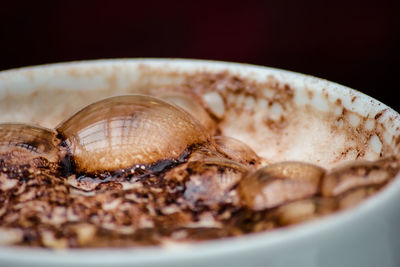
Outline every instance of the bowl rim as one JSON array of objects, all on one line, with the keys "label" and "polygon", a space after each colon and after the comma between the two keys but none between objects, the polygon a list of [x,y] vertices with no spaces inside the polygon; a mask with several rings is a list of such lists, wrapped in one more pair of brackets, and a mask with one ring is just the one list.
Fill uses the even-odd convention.
[{"label": "bowl rim", "polygon": [[[22,263],[45,263],[56,264],[61,262],[65,264],[96,264],[117,263],[129,264],[160,263],[199,259],[205,257],[213,257],[245,252],[260,248],[277,247],[290,243],[301,242],[306,238],[314,238],[319,235],[337,231],[349,224],[362,220],[378,209],[384,208],[386,204],[400,194],[400,175],[397,175],[391,183],[373,197],[367,199],[354,209],[341,211],[314,221],[305,222],[294,226],[261,233],[248,234],[240,237],[212,240],[190,244],[174,245],[170,247],[112,248],[90,249],[72,249],[60,251],[41,248],[15,247],[0,247],[0,261],[14,261]],[[27,71],[34,71],[39,72],[45,70],[78,65],[87,67],[103,65],[124,64],[139,64],[143,63],[151,65],[168,64],[180,67],[194,64],[198,67],[210,67],[212,72],[213,67],[230,70],[242,70],[258,72],[264,72],[287,75],[321,85],[328,90],[334,90],[340,93],[348,93],[349,91],[367,101],[374,108],[385,109],[389,111],[389,115],[395,119],[395,125],[400,125],[399,114],[391,108],[371,97],[351,88],[319,78],[308,75],[281,69],[248,64],[209,60],[166,58],[140,58],[128,59],[105,59],[64,62],[31,66],[0,71],[0,86],[3,79],[15,78]]]}]

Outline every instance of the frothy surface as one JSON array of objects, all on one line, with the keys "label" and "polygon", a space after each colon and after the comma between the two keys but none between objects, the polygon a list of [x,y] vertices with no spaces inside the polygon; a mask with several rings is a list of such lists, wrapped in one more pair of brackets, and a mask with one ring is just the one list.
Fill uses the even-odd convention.
[{"label": "frothy surface", "polygon": [[[128,67],[123,64],[101,66],[81,65],[68,65],[53,69],[27,70],[20,73],[6,73],[1,76],[3,96],[0,100],[0,122],[28,122],[51,128],[86,105],[108,96],[130,93],[141,93],[155,96],[169,92],[186,92],[197,97],[197,101],[203,104],[219,123],[219,130],[222,134],[236,138],[250,145],[257,153],[268,161],[297,159],[320,164],[329,168],[342,160],[362,158],[372,160],[398,152],[397,138],[400,129],[392,126],[398,118],[383,105],[369,102],[355,92],[345,94],[336,88],[330,88],[322,82],[317,83],[311,77],[302,81],[290,74],[273,73],[261,76],[256,71],[242,70],[224,71],[224,67],[220,66],[217,73],[199,72],[196,67],[186,73],[178,70],[166,63],[154,64],[137,64]],[[293,78],[291,85],[285,80]]]},{"label": "frothy surface", "polygon": [[[337,182],[340,194],[321,196],[318,190],[318,183],[306,186],[313,188],[298,197],[276,205],[254,209],[242,205],[235,188],[244,173],[251,173],[254,167],[244,165],[241,161],[217,151],[207,151],[203,149],[192,154],[173,168],[154,175],[143,172],[141,176],[95,177],[71,175],[60,180],[57,168],[47,166],[39,171],[22,165],[8,165],[3,161],[1,178],[2,196],[6,204],[2,209],[3,227],[13,229],[15,238],[8,242],[52,247],[127,246],[161,244],[172,241],[182,242],[232,236],[271,229],[315,218],[343,208],[352,207],[366,197],[376,192],[392,178],[397,171],[397,159],[391,159],[389,163],[392,169],[389,173],[381,170],[380,164],[368,163],[356,175],[367,177],[367,181],[361,182]],[[256,82],[254,74],[244,78],[234,72],[229,71],[184,73],[173,71],[168,72],[145,65],[139,65],[135,71],[136,76],[127,78],[125,69],[94,68],[84,71],[71,67],[54,71],[46,89],[35,71],[23,73],[37,90],[16,92],[12,95],[5,95],[0,106],[2,114],[0,119],[5,122],[29,122],[52,128],[83,106],[106,96],[128,93],[138,93],[156,96],[166,92],[189,95],[203,106],[215,124],[214,134],[233,137],[248,145],[261,157],[260,165],[291,160],[313,163],[328,169],[328,177],[336,177],[332,167],[349,160],[389,158],[398,150],[396,132],[388,126],[397,118],[387,117],[385,109],[361,110],[357,108],[349,108],[349,103],[356,103],[360,95],[338,97],[324,89],[317,91],[295,83],[281,82],[282,78],[271,74]],[[260,197],[266,192],[285,192],[286,187],[279,183],[273,183],[272,190],[269,186],[260,191]],[[371,168],[378,168],[377,175],[368,176]],[[337,179],[330,178],[329,186],[334,186]],[[10,201],[10,196],[17,197],[17,202]],[[11,156],[6,153],[2,158],[6,159]],[[62,225],[64,230],[55,230]],[[4,80],[13,78],[5,75]]]}]

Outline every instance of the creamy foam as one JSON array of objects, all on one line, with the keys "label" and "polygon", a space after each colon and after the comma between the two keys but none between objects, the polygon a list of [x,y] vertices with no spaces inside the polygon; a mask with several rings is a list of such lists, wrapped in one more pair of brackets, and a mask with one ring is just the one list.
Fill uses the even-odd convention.
[{"label": "creamy foam", "polygon": [[[207,71],[182,73],[144,64],[136,66],[135,75],[127,77],[126,70],[116,67],[68,66],[53,70],[47,83],[33,70],[22,74],[30,78],[23,82],[35,87],[23,92],[23,86],[15,86],[13,94],[3,94],[0,121],[34,123],[51,128],[84,106],[103,97],[125,93],[139,93],[154,96],[173,94],[190,96],[205,109],[212,134],[236,138],[251,148],[235,144],[231,147],[208,150],[209,146],[196,148],[168,168],[169,161],[158,161],[154,168],[161,162],[163,168],[156,172],[147,172],[152,163],[138,164],[124,170],[95,174],[74,171],[64,178],[57,167],[37,166],[31,169],[7,161],[11,154],[3,154],[1,184],[5,193],[18,195],[17,202],[7,204],[0,213],[6,226],[32,227],[32,233],[17,234],[13,242],[57,248],[95,246],[130,246],[160,244],[173,240],[182,242],[225,237],[271,229],[304,221],[354,206],[389,182],[398,170],[398,160],[392,157],[398,149],[397,131],[388,127],[394,120],[384,108],[353,108],[353,104],[361,101],[356,107],[362,106],[362,96],[352,92],[347,96],[341,96],[324,88],[318,90],[302,86],[296,78],[290,84],[281,77],[271,74],[261,78],[249,72],[246,79],[233,71],[220,70],[216,72]],[[256,166],[277,166],[270,163],[280,162],[290,170],[303,166],[299,161],[317,164],[317,179],[300,179],[286,175],[252,173]],[[391,159],[382,163],[362,163],[355,172],[347,167],[332,168],[350,160],[377,160],[381,158]],[[42,208],[32,222],[30,213],[39,203]],[[23,209],[17,212],[6,210],[25,202]],[[63,232],[53,229],[63,224],[67,225]],[[240,181],[241,195],[236,194],[236,186]],[[6,73],[2,78],[6,81],[14,78]],[[12,182],[18,176],[23,187]],[[253,181],[255,186],[247,187],[246,180]],[[53,195],[62,203],[53,204]],[[70,158],[61,160],[74,162],[73,152]],[[41,197],[35,202],[34,195]],[[320,182],[324,189],[320,193]],[[4,93],[12,88],[5,87]],[[64,203],[70,203],[67,209]]]}]

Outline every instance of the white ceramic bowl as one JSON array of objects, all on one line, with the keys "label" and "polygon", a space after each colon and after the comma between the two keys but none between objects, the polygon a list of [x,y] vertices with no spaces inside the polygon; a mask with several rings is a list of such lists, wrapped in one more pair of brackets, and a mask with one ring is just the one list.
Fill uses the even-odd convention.
[{"label": "white ceramic bowl", "polygon": [[[335,163],[345,143],[339,134],[329,135],[335,121],[341,127],[354,127],[352,137],[364,140],[359,145],[363,150],[363,158],[372,159],[399,152],[400,120],[397,113],[383,104],[354,90],[328,81],[292,72],[250,65],[210,61],[159,59],[128,59],[124,60],[104,60],[66,63],[11,70],[0,73],[0,122],[32,122],[53,128],[57,122],[83,105],[105,96],[133,92],[144,92],[150,88],[161,88],[181,83],[187,75],[206,71],[212,73],[226,72],[266,85],[259,87],[268,98],[271,82],[284,91],[285,84],[293,93],[294,114],[311,108],[314,112],[307,115],[298,131],[287,131],[285,139],[278,143],[292,146],[287,153],[276,154],[269,150],[259,150],[263,155],[277,160],[292,159],[311,161],[329,167]],[[376,195],[368,199],[356,208],[292,227],[234,238],[181,246],[161,248],[157,247],[128,249],[80,249],[61,251],[53,251],[35,248],[0,247],[0,266],[223,266],[381,266],[400,266],[400,179],[396,178],[392,183]],[[260,112],[263,107],[272,112],[271,106],[242,99],[243,104]],[[228,120],[227,132],[239,131],[238,125],[244,120],[241,116],[236,123]],[[348,153],[341,160],[354,159],[355,153]],[[209,104],[218,111],[218,101]],[[324,113],[331,113],[330,117],[323,117]],[[250,137],[238,135],[242,140]],[[259,142],[261,136],[254,139]],[[317,124],[312,121],[317,117]]]}]

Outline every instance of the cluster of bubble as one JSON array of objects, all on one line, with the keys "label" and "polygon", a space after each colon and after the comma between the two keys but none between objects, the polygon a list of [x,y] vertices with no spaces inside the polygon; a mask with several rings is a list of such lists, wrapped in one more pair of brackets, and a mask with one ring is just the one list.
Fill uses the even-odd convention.
[{"label": "cluster of bubble", "polygon": [[[258,211],[276,208],[273,212],[278,213],[283,224],[295,222],[339,209],[352,206],[379,189],[394,177],[398,170],[398,162],[392,158],[379,160],[374,162],[360,161],[352,162],[329,171],[312,164],[300,162],[282,162],[261,166],[261,158],[249,147],[241,141],[225,136],[215,136],[217,125],[200,103],[183,94],[167,94],[158,98],[141,95],[127,95],[108,98],[85,107],[52,129],[26,124],[0,124],[0,152],[3,163],[17,158],[21,161],[37,156],[43,161],[60,166],[66,176],[74,173],[91,177],[104,177],[104,173],[112,176],[124,172],[129,173],[128,177],[136,177],[156,173],[188,161],[192,169],[197,169],[187,186],[185,194],[186,198],[196,200],[200,198],[211,204],[226,200],[227,192],[234,190],[239,203],[253,211]],[[196,189],[205,179],[216,179],[218,187],[216,191],[203,193]],[[215,169],[211,176],[206,173]],[[219,167],[213,169],[208,166]]]}]

